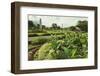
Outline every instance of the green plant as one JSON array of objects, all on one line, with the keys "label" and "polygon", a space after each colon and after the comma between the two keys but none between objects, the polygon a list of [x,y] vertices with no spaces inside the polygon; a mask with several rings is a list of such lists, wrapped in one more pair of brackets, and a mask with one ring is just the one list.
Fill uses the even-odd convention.
[{"label": "green plant", "polygon": [[88,37],[87,33],[79,32],[67,31],[63,31],[64,33],[63,35],[51,34],[50,38],[37,38],[31,41],[34,43],[31,43],[35,45],[38,44],[42,44],[42,47],[41,45],[39,50],[36,50],[38,51],[34,54],[33,58],[34,60],[38,60],[53,59],[69,59],[82,58],[86,58],[88,55]]}]

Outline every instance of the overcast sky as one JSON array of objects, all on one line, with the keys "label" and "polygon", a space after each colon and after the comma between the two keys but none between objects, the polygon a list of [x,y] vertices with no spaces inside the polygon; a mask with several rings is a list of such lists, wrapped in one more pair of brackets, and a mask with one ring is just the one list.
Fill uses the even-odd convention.
[{"label": "overcast sky", "polygon": [[67,17],[59,16],[41,16],[43,15],[39,16],[33,15],[28,15],[28,20],[31,20],[36,23],[39,23],[41,17],[42,23],[42,25],[44,25],[48,27],[51,27],[52,25],[52,23],[56,23],[58,26],[62,27],[63,24],[63,27],[75,26],[79,20],[84,21],[82,20],[87,20],[88,22],[88,18],[86,17],[73,17],[65,16]]}]

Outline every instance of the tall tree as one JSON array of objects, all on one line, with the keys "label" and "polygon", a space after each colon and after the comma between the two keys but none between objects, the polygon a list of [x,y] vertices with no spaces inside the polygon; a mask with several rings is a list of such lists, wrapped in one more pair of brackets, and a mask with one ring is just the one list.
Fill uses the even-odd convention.
[{"label": "tall tree", "polygon": [[86,21],[78,21],[78,23],[79,24],[75,25],[81,29],[81,31],[87,32],[88,30],[88,21],[84,20]]},{"label": "tall tree", "polygon": [[52,27],[53,29],[57,29],[57,24],[56,23],[52,23]]},{"label": "tall tree", "polygon": [[29,30],[30,29],[35,29],[36,27],[36,26],[33,21],[29,20],[28,23]]}]

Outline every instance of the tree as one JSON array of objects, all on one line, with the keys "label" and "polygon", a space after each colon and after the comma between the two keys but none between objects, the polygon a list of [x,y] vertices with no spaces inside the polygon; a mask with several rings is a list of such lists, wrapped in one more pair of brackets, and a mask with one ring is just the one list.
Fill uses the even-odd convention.
[{"label": "tree", "polygon": [[37,27],[35,28],[40,29],[40,24],[37,24]]},{"label": "tree", "polygon": [[87,32],[88,30],[88,21],[84,20],[86,21],[78,21],[78,24],[75,26],[79,27],[81,31]]},{"label": "tree", "polygon": [[56,29],[57,28],[57,24],[55,23],[53,23],[52,26],[53,29]]},{"label": "tree", "polygon": [[47,27],[44,25],[42,25],[42,29],[45,29]]},{"label": "tree", "polygon": [[61,29],[61,27],[59,26],[56,27],[59,29]]},{"label": "tree", "polygon": [[29,20],[28,23],[29,30],[30,29],[35,29],[36,27],[36,26],[33,21]]},{"label": "tree", "polygon": [[68,28],[72,31],[75,31],[76,30],[75,26],[72,26]]}]

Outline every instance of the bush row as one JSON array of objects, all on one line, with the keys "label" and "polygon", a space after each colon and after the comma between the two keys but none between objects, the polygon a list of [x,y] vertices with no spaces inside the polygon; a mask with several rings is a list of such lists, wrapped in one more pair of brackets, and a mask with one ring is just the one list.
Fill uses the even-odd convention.
[{"label": "bush row", "polygon": [[39,36],[43,36],[56,35],[63,35],[65,33],[28,33],[28,37],[32,37]]},{"label": "bush row", "polygon": [[41,36],[49,36],[51,34],[47,33],[29,33],[28,36],[29,37]]}]

